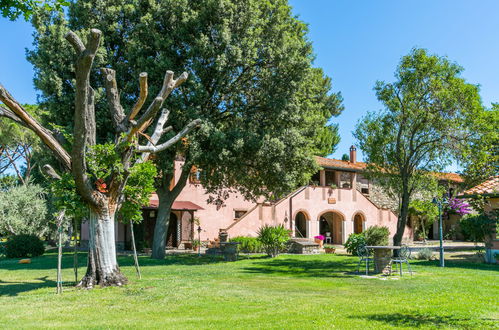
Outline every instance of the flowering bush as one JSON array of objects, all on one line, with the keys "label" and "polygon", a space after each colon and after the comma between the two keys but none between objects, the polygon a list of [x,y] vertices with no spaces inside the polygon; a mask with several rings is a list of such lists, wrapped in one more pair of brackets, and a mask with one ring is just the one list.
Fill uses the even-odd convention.
[{"label": "flowering bush", "polygon": [[462,216],[471,213],[471,208],[469,204],[463,200],[461,199],[454,198],[450,198],[447,205],[447,211],[450,213],[454,213]]},{"label": "flowering bush", "polygon": [[314,236],[314,239],[320,240],[324,240],[326,238],[322,235],[316,235],[318,236]]}]

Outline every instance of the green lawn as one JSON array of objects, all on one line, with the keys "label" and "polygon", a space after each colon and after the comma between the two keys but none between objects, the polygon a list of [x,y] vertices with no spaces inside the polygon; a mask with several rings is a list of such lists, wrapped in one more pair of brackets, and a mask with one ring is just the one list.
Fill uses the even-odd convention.
[{"label": "green lawn", "polygon": [[[448,262],[445,270],[437,267],[438,262],[412,262],[416,274],[412,278],[408,275],[398,280],[386,280],[362,278],[355,274],[357,257],[322,255],[307,256],[297,255],[283,255],[275,259],[256,257],[235,262],[209,262],[209,259],[186,255],[169,257],[163,261],[155,261],[141,257],[143,280],[136,279],[131,257],[120,257],[120,263],[131,283],[125,287],[83,290],[66,287],[62,296],[55,296],[55,276],[56,254],[48,254],[33,260],[30,265],[19,265],[16,260],[0,259],[0,323],[3,328],[61,327],[100,328],[118,327],[123,328],[209,328],[213,329],[248,328],[333,328],[348,329],[413,328],[499,328],[499,267],[494,265]],[[68,254],[64,259],[63,277],[69,281],[74,279],[72,268],[72,257]],[[80,274],[84,272],[85,258],[80,253]]]}]

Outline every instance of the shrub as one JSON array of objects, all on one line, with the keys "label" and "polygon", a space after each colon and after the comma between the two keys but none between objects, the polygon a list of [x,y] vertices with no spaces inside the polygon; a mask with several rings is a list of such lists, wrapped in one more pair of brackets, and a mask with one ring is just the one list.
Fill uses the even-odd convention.
[{"label": "shrub", "polygon": [[0,235],[16,235],[25,234],[36,235],[40,237],[44,235],[49,228],[48,223],[46,218],[47,214],[47,208],[42,187],[29,184],[27,185],[14,186],[4,190],[0,190]]},{"label": "shrub", "polygon": [[460,224],[461,231],[463,235],[466,240],[470,240],[474,242],[484,242],[487,236],[489,236],[496,228],[498,221],[497,213],[494,213],[488,214],[484,214],[472,215],[466,216],[461,219]]},{"label": "shrub", "polygon": [[347,252],[352,254],[353,255],[357,255],[357,251],[360,246],[366,245],[366,240],[364,234],[357,234],[351,233],[353,234],[350,234],[345,244],[344,245]]},{"label": "shrub", "polygon": [[5,251],[7,258],[13,258],[34,257],[41,256],[45,251],[44,245],[42,241],[38,237],[34,235],[18,235],[10,238],[7,242]]},{"label": "shrub", "polygon": [[236,242],[240,243],[238,246],[239,251],[245,253],[259,253],[263,252],[263,248],[261,243],[258,238],[252,237],[238,236],[240,237],[235,237],[231,239],[231,242]]},{"label": "shrub", "polygon": [[431,260],[433,256],[433,252],[431,249],[427,248],[423,248],[418,251],[415,257],[416,259],[421,260]]},{"label": "shrub", "polygon": [[370,227],[363,233],[365,237],[366,243],[366,245],[372,246],[381,245],[388,245],[389,243],[389,230],[387,227],[383,226],[373,226],[371,227]]},{"label": "shrub", "polygon": [[264,251],[271,257],[275,257],[281,252],[285,250],[286,244],[289,239],[289,235],[290,231],[286,229],[281,225],[277,226],[273,226],[265,225],[259,229],[258,234],[258,239],[261,243]]}]

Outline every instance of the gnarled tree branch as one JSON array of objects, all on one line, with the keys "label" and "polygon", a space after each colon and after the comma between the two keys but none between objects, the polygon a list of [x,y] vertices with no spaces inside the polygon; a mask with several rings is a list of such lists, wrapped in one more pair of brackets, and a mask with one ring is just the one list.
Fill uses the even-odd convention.
[{"label": "gnarled tree branch", "polygon": [[138,146],[137,149],[139,152],[143,152],[156,153],[165,150],[170,147],[177,142],[195,128],[198,127],[201,123],[201,119],[196,119],[184,127],[182,131],[181,131],[176,135],[167,141],[157,146],[148,146],[150,145],[144,146]]},{"label": "gnarled tree branch", "polygon": [[126,127],[123,122],[125,115],[122,107],[120,101],[116,78],[116,74],[115,70],[107,68],[102,68],[101,71],[104,77],[104,83],[106,91],[107,99],[114,127],[117,132],[122,132],[126,131]]},{"label": "gnarled tree branch", "polygon": [[29,114],[10,94],[0,83],[0,99],[10,111],[0,106],[0,115],[4,116],[18,122],[18,120],[22,121],[26,127],[33,131],[42,141],[48,148],[52,150],[57,158],[67,170],[71,170],[71,158],[67,151],[62,146],[52,134],[49,130],[44,127]]},{"label": "gnarled tree branch", "polygon": [[75,113],[74,132],[74,141],[72,151],[72,170],[75,181],[76,187],[82,197],[91,205],[96,205],[98,201],[87,176],[86,171],[86,161],[85,152],[89,144],[95,144],[95,113],[93,103],[93,91],[90,85],[89,77],[93,61],[100,43],[101,31],[96,29],[92,29],[89,34],[86,46],[82,47],[83,43],[76,34],[72,32],[68,32],[65,37],[73,47],[77,53],[76,70]]},{"label": "gnarled tree branch", "polygon": [[130,121],[134,119],[137,114],[138,114],[146,100],[148,95],[148,82],[147,78],[148,76],[146,72],[142,72],[139,76],[139,81],[140,91],[139,96],[128,117],[128,121]]},{"label": "gnarled tree branch", "polygon": [[136,124],[131,128],[128,134],[128,140],[131,140],[134,135],[139,131],[144,131],[152,122],[154,118],[166,99],[171,93],[174,89],[178,87],[187,80],[188,74],[185,72],[180,75],[177,79],[173,79],[174,73],[168,70],[165,74],[162,87],[156,98],[154,100],[150,105],[144,114],[138,119]]}]

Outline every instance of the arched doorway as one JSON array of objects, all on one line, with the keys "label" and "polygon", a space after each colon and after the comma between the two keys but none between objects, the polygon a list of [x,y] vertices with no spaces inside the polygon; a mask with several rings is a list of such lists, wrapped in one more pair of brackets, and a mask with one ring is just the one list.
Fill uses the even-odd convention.
[{"label": "arched doorway", "polygon": [[326,237],[330,236],[333,244],[343,244],[344,221],[344,217],[340,213],[332,211],[328,211],[319,216],[319,230],[320,234]]},{"label": "arched doorway", "polygon": [[302,212],[298,212],[295,217],[295,237],[307,238],[307,219],[306,215]]},{"label": "arched doorway", "polygon": [[170,215],[170,218],[167,232],[166,241],[166,246],[171,248],[175,248],[179,246],[178,235],[179,231],[178,226],[178,219],[176,214],[172,212]]},{"label": "arched doorway", "polygon": [[363,232],[364,230],[364,222],[365,220],[362,214],[357,213],[354,217],[353,222],[354,232],[355,234],[359,234]]}]

